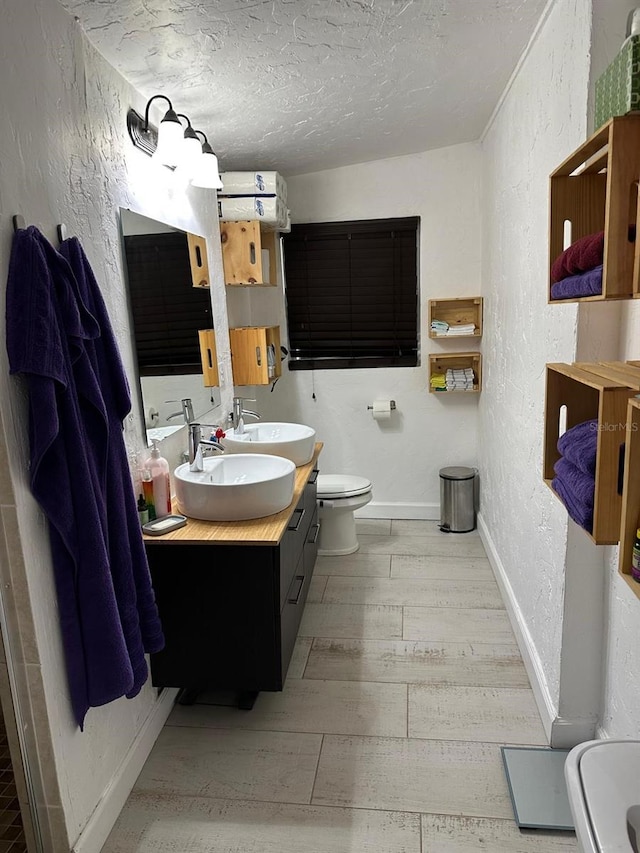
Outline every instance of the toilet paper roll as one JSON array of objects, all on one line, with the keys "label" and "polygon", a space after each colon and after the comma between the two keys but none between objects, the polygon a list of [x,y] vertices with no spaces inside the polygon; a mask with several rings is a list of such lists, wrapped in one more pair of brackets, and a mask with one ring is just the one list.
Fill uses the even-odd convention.
[{"label": "toilet paper roll", "polygon": [[374,420],[379,421],[390,419],[392,408],[392,400],[376,400],[373,402],[372,413]]}]

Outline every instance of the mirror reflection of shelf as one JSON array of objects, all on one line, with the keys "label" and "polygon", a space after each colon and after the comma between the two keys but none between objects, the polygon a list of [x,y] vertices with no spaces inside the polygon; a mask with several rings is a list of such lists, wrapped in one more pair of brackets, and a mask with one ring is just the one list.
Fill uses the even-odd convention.
[{"label": "mirror reflection of shelf", "polygon": [[198,330],[202,367],[203,375],[203,383],[205,387],[220,386],[215,333],[212,328],[207,330]]},{"label": "mirror reflection of shelf", "polygon": [[464,370],[471,369],[473,373],[473,387],[467,390],[460,389],[436,391],[430,381],[429,386],[429,392],[444,396],[455,394],[469,394],[481,391],[482,383],[482,355],[477,352],[457,352],[449,354],[429,354],[429,378],[443,373],[446,377],[447,370]]},{"label": "mirror reflection of shelf", "polygon": [[[482,336],[483,309],[483,297],[453,297],[455,298],[429,299],[428,311],[429,337],[435,339],[449,339],[473,337],[478,338]],[[432,329],[433,321],[440,321],[445,323],[449,326],[450,332],[437,332]],[[476,329],[465,334],[457,334],[455,328],[473,325]]]}]

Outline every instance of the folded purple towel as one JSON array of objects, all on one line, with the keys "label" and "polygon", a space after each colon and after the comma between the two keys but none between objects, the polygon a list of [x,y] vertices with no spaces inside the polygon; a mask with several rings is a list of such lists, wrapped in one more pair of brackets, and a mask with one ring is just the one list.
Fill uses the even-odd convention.
[{"label": "folded purple towel", "polygon": [[552,285],[551,290],[551,299],[554,300],[575,298],[587,296],[602,295],[602,284],[603,266],[599,265],[588,271],[580,274],[567,277]]},{"label": "folded purple towel", "polygon": [[591,533],[593,526],[593,514],[595,495],[595,479],[581,471],[566,459],[561,458],[554,466],[556,476],[552,481],[551,485],[563,502],[571,518],[584,529]]},{"label": "folded purple towel", "polygon": [[596,418],[576,425],[565,432],[558,441],[557,448],[560,454],[568,460],[581,471],[590,476],[595,477],[598,432],[598,422]]}]

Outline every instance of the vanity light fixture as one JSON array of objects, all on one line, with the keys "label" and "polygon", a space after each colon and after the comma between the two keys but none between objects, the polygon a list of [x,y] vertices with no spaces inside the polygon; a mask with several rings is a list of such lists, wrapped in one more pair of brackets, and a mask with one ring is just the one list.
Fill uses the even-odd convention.
[{"label": "vanity light fixture", "polygon": [[204,138],[201,148],[201,155],[197,167],[192,176],[191,183],[195,186],[204,188],[223,189],[223,184],[219,172],[218,158],[209,143],[205,133],[196,129],[195,134],[201,134]]},{"label": "vanity light fixture", "polygon": [[[194,186],[219,189],[223,186],[220,178],[218,160],[204,133],[192,127],[190,119],[185,115],[176,113],[169,98],[163,95],[155,95],[147,103],[144,117],[131,107],[127,114],[127,128],[133,144],[157,161],[171,168],[177,168],[188,176]],[[161,121],[158,129],[149,123],[149,111],[151,103],[157,98],[161,98],[168,102],[169,108]],[[186,130],[181,122],[181,117],[187,121]],[[200,143],[198,133],[204,137],[204,143]]]}]

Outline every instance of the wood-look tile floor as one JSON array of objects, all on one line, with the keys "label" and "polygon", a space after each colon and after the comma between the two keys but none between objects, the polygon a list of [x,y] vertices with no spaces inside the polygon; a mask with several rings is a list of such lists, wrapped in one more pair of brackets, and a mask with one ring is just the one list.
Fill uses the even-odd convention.
[{"label": "wood-look tile floor", "polygon": [[433,521],[362,520],[358,522],[360,551],[347,557],[319,557],[284,692],[260,694],[252,712],[238,711],[213,694],[192,707],[175,706],[102,853],[409,853],[567,853],[577,850],[574,834],[517,830],[513,816],[500,754],[500,744],[545,745],[545,737],[525,671],[495,580],[477,534],[441,535]]}]

